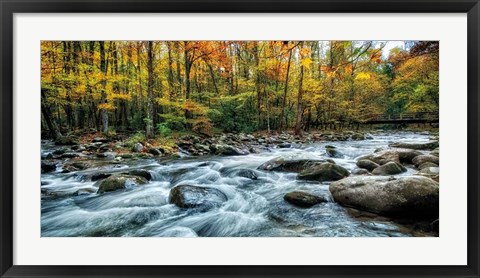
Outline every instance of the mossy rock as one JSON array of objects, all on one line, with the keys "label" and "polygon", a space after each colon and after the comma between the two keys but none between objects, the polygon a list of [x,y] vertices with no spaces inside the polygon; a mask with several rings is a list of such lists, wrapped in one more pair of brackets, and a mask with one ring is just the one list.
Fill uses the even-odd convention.
[{"label": "mossy rock", "polygon": [[129,175],[121,174],[119,175],[114,175],[102,180],[98,181],[95,185],[99,188],[97,192],[99,194],[118,190],[123,189],[134,186],[146,184],[148,181],[142,177]]}]

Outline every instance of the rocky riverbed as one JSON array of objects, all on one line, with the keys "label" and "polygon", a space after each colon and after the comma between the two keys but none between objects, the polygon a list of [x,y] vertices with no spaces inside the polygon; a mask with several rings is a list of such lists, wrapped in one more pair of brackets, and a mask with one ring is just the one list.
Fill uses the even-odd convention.
[{"label": "rocky riverbed", "polygon": [[331,133],[313,133],[298,137],[288,134],[266,135],[226,134],[214,137],[184,136],[169,150],[139,142],[130,147],[120,138],[97,137],[88,142],[78,143],[75,139],[57,143],[42,140],[42,170],[41,185],[42,207],[42,236],[178,236],[185,237],[208,236],[369,236],[438,236],[439,152],[438,136],[425,132],[379,132],[368,133],[353,132]]}]

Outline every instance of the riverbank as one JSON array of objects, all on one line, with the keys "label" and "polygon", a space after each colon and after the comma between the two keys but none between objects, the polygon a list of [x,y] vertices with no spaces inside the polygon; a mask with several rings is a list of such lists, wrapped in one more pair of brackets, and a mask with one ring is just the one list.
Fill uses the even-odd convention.
[{"label": "riverbank", "polygon": [[[64,146],[52,154],[44,153],[41,159],[58,159],[75,157],[80,153],[88,156],[109,157],[115,156],[117,159],[130,158],[169,157],[178,157],[184,155],[200,156],[205,155],[243,155],[265,151],[271,148],[287,148],[296,145],[327,141],[334,142],[338,141],[363,140],[372,139],[372,133],[382,132],[382,130],[373,130],[369,131],[316,131],[302,134],[301,137],[290,132],[277,133],[258,132],[251,134],[235,134],[231,133],[209,136],[194,134],[179,134],[163,138],[147,139],[142,133],[130,134],[112,134],[106,137],[100,133],[83,133],[70,135],[55,142],[55,145]],[[427,134],[439,134],[434,132],[423,131]]]}]

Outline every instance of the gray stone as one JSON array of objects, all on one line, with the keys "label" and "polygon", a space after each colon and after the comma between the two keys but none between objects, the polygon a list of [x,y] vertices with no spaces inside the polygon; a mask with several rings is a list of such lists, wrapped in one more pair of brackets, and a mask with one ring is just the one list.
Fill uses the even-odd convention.
[{"label": "gray stone", "polygon": [[334,182],[330,186],[330,191],[335,201],[342,205],[379,214],[393,217],[422,218],[434,219],[438,218],[439,210],[439,187],[438,183],[429,178],[418,176],[399,177],[397,178],[389,177],[367,176],[353,176]]}]

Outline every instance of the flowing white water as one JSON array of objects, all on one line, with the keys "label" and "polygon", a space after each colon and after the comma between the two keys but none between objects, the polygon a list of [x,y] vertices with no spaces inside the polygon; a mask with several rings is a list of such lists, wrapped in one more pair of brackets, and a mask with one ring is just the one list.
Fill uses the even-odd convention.
[{"label": "flowing white water", "polygon": [[[253,180],[235,175],[234,169],[255,169],[264,162],[279,156],[286,156],[312,158],[326,158],[325,145],[333,145],[346,156],[341,159],[334,158],[335,162],[351,171],[356,168],[355,163],[359,156],[372,153],[378,148],[384,147],[393,142],[427,142],[430,136],[425,133],[398,132],[373,135],[373,140],[334,142],[326,142],[304,145],[299,145],[286,149],[273,149],[269,152],[241,156],[219,157],[184,157],[180,159],[161,162],[151,159],[132,161],[124,165],[107,165],[67,174],[56,172],[42,175],[42,181],[49,183],[42,186],[42,236],[108,236],[147,237],[160,236],[173,237],[178,236],[185,237],[208,236],[212,237],[317,236],[321,237],[344,236],[410,236],[425,235],[386,218],[362,214],[340,206],[332,200],[328,187],[329,183],[298,181],[295,173],[284,173],[257,171],[258,179]],[[229,198],[221,207],[205,211],[178,208],[168,202],[170,188],[180,184],[186,184],[212,187],[220,190]],[[88,177],[95,173],[120,172],[132,169],[148,169],[154,178],[148,184],[103,194],[96,194],[97,187]],[[330,202],[322,203],[306,209],[293,206],[282,199],[285,194],[295,189],[326,197]],[[51,151],[52,145],[43,145],[44,151]],[[76,196],[78,190],[92,193]],[[410,168],[404,175],[412,174],[416,171]]]}]

